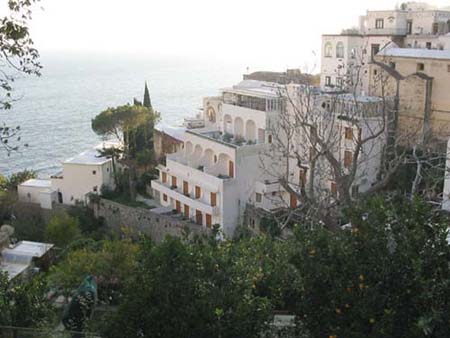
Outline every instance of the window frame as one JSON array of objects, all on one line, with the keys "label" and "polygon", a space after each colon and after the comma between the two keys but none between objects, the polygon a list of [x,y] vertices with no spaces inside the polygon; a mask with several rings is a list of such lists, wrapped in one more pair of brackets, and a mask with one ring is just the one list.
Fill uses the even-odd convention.
[{"label": "window frame", "polygon": [[375,20],[375,29],[384,29],[384,18],[378,18],[376,19]]},{"label": "window frame", "polygon": [[327,41],[324,45],[324,57],[328,58],[332,58],[333,52],[333,46],[331,42],[329,41]]},{"label": "window frame", "polygon": [[345,56],[345,47],[343,42],[339,41],[336,46],[336,58],[344,58]]}]

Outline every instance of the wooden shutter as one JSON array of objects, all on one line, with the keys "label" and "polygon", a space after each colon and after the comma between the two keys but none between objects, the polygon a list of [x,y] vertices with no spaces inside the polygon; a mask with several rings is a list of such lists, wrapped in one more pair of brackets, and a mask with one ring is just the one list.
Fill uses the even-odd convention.
[{"label": "wooden shutter", "polygon": [[234,176],[234,163],[233,161],[229,161],[229,176],[233,178]]},{"label": "wooden shutter", "polygon": [[188,195],[189,193],[189,188],[188,183],[187,181],[183,181],[183,194]]},{"label": "wooden shutter", "polygon": [[217,194],[215,193],[211,193],[210,197],[211,201],[211,206],[215,207],[217,204]]},{"label": "wooden shutter", "polygon": [[201,197],[201,188],[199,186],[195,186],[195,198],[198,199]]},{"label": "wooden shutter", "polygon": [[199,225],[203,225],[203,216],[201,211],[200,210],[196,210],[196,223]]},{"label": "wooden shutter", "polygon": [[212,216],[210,214],[206,214],[206,226],[209,228],[213,227],[212,226]]}]

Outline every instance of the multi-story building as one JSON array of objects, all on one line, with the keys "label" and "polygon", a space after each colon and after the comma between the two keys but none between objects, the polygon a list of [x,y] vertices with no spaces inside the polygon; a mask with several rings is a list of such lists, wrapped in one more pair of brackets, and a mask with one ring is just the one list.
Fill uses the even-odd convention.
[{"label": "multi-story building", "polygon": [[100,156],[98,151],[106,147],[116,146],[115,144],[107,142],[63,162],[61,173],[53,176],[49,179],[31,179],[23,183],[18,186],[18,198],[22,202],[39,204],[43,209],[52,209],[53,204],[60,204],[73,205],[77,202],[87,202],[87,198],[90,193],[99,194],[102,187],[114,188],[114,180],[112,164],[112,159]]},{"label": "multi-story building", "polygon": [[393,10],[375,11],[367,11],[365,16],[360,17],[359,27],[345,30],[341,34],[333,35],[323,35],[322,40],[321,85],[322,90],[334,90],[339,89],[346,90],[350,88],[356,89],[357,93],[366,94],[371,94],[371,88],[368,79],[370,75],[370,63],[380,50],[392,42],[402,48],[450,49],[450,10],[440,10],[423,3],[410,2],[402,4],[399,8]]},{"label": "multi-story building", "polygon": [[[205,127],[186,130],[184,137],[184,148],[176,153],[167,155],[165,165],[159,165],[160,176],[158,180],[151,181],[155,197],[162,205],[172,209],[199,224],[209,227],[218,223],[225,234],[231,236],[236,228],[241,222],[247,203],[268,209],[276,208],[289,202],[289,196],[277,185],[271,182],[263,166],[270,166],[272,159],[264,154],[274,140],[269,127],[277,121],[277,117],[285,108],[285,102],[282,96],[283,86],[273,83],[250,80],[245,80],[237,85],[223,90],[220,96],[204,98],[203,116]],[[269,199],[267,195],[274,197]]]},{"label": "multi-story building", "polygon": [[[291,85],[287,88],[290,99],[287,108],[288,115],[294,120],[300,121],[305,127],[296,128],[295,139],[290,151],[289,167],[291,172],[290,183],[298,191],[304,189],[314,189],[314,195],[319,199],[334,198],[338,197],[338,188],[336,180],[336,170],[343,176],[354,173],[349,193],[353,196],[368,191],[377,180],[387,136],[386,121],[386,112],[392,108],[392,102],[377,97],[355,96],[351,94],[314,92],[311,97],[306,98],[303,86]],[[301,101],[314,102],[310,108]],[[315,183],[310,188],[309,183],[312,178]],[[328,157],[324,152],[329,152],[333,158]]]}]

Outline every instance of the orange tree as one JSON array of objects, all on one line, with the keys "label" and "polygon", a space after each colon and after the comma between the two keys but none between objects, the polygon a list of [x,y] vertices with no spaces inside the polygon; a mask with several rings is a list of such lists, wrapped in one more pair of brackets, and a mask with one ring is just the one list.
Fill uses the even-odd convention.
[{"label": "orange tree", "polygon": [[334,232],[323,230],[298,230],[291,245],[296,249],[290,261],[300,276],[299,297],[296,301],[295,312],[301,328],[305,328],[311,337],[336,338],[385,337],[450,337],[450,248],[447,242],[448,222],[422,201],[416,199],[411,201],[402,197],[373,197],[346,211],[352,225],[349,230]]}]

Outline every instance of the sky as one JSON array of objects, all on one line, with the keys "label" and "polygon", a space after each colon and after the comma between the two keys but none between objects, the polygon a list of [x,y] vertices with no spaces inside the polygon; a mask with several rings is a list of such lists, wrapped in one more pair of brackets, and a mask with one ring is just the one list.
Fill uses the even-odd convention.
[{"label": "sky", "polygon": [[[219,62],[245,61],[252,65],[280,69],[299,67],[313,69],[320,55],[320,44],[321,34],[330,33],[339,33],[342,29],[357,25],[359,15],[363,15],[367,9],[392,9],[401,2],[390,0],[316,0],[312,1],[290,0],[41,0],[42,10],[37,7],[31,26],[31,31],[37,47],[40,51],[68,51],[76,53],[88,53],[129,54],[215,59]],[[438,6],[450,6],[449,0],[432,0],[428,3]]]}]

